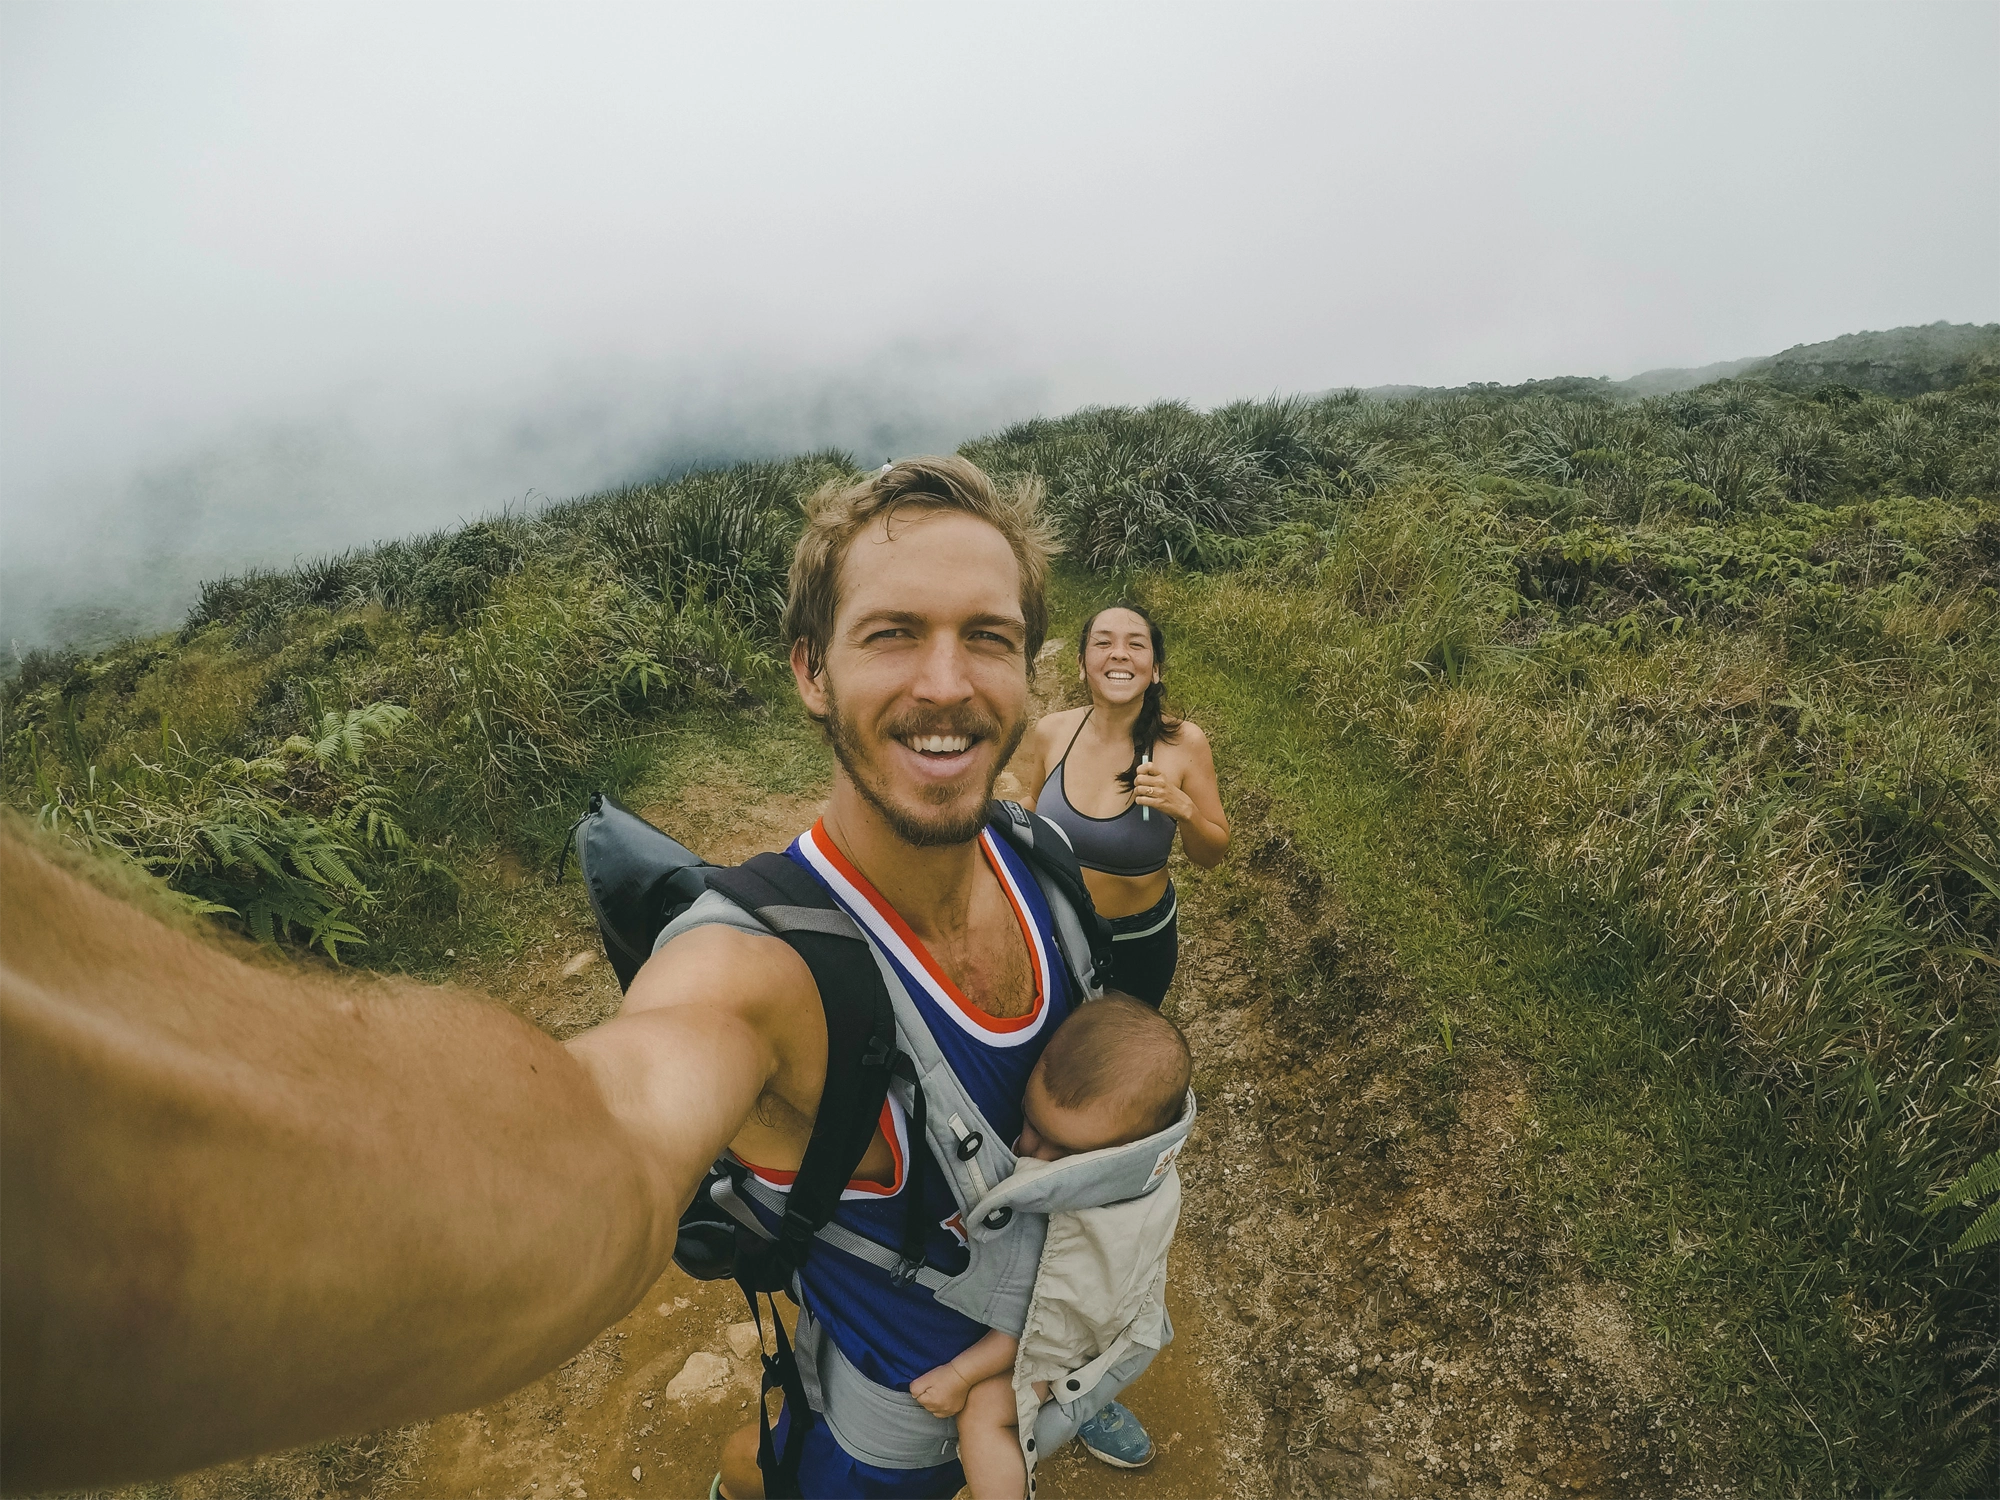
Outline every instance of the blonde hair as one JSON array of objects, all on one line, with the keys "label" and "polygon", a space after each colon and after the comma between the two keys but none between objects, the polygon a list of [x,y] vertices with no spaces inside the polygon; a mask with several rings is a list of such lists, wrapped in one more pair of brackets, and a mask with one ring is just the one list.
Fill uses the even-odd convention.
[{"label": "blonde hair", "polygon": [[1046,589],[1051,560],[1058,547],[1039,511],[1043,491],[1039,479],[1024,477],[1003,490],[975,465],[957,456],[912,457],[887,466],[854,485],[827,484],[805,502],[806,524],[795,549],[781,630],[788,645],[805,644],[808,671],[819,674],[833,634],[841,564],[853,540],[879,517],[887,519],[903,509],[958,511],[992,524],[1007,539],[1020,570],[1020,602],[1026,630],[1026,655],[1030,670],[1047,633],[1048,615]]}]

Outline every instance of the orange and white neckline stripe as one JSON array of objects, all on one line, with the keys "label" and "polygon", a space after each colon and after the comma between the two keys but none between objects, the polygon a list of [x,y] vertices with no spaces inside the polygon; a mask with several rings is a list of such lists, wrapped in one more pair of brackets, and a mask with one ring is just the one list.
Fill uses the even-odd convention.
[{"label": "orange and white neckline stripe", "polygon": [[[894,1197],[904,1186],[908,1156],[907,1125],[903,1110],[891,1094],[885,1099],[879,1123],[880,1132],[890,1147],[893,1165],[891,1181],[885,1185],[862,1179],[851,1179],[841,1193],[842,1201]],[[796,1180],[797,1170],[782,1170],[760,1166],[735,1153],[738,1160],[765,1186],[782,1193],[788,1193]]]},{"label": "orange and white neckline stripe", "polygon": [[1021,1017],[993,1017],[958,990],[903,918],[833,843],[821,820],[798,839],[798,847],[844,909],[888,955],[899,971],[922,986],[937,1007],[964,1031],[989,1046],[1012,1047],[1038,1036],[1048,1014],[1048,998],[1054,986],[1050,954],[1010,867],[1002,857],[989,829],[979,835],[980,848],[1012,907],[1031,956],[1036,993],[1030,1011]]}]

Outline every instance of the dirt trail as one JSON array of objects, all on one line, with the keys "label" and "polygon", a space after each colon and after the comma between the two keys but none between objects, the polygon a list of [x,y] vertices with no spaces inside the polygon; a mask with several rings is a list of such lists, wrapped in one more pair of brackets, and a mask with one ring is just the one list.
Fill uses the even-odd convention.
[{"label": "dirt trail", "polygon": [[1452,1056],[1389,963],[1346,929],[1337,900],[1250,798],[1237,811],[1236,869],[1187,887],[1182,970],[1171,1005],[1194,1046],[1204,1126],[1183,1158],[1183,1243],[1196,1248],[1181,1291],[1201,1301],[1251,1425],[1236,1440],[1241,1495],[1650,1495],[1715,1493],[1658,1440],[1668,1408],[1685,1409],[1668,1372],[1654,1366],[1614,1290],[1587,1281],[1529,1229],[1514,1196],[1511,1154],[1535,1128],[1523,1080],[1509,1061],[1460,1042]]},{"label": "dirt trail", "polygon": [[[1652,1367],[1616,1293],[1585,1280],[1528,1231],[1512,1197],[1510,1154],[1535,1127],[1523,1081],[1506,1060],[1461,1043],[1449,1058],[1387,956],[1369,951],[1320,877],[1294,854],[1276,811],[1235,794],[1236,852],[1215,875],[1179,867],[1184,961],[1167,1008],[1191,1036],[1202,1115],[1183,1164],[1186,1209],[1172,1256],[1169,1301],[1179,1338],[1126,1398],[1159,1442],[1160,1458],[1143,1474],[1108,1470],[1072,1445],[1040,1468],[1046,1500],[1134,1496],[1547,1496],[1717,1494],[1660,1443],[1658,1430],[1675,1398],[1670,1372]],[[705,1495],[721,1438],[753,1416],[758,1360],[742,1300],[731,1284],[697,1284],[671,1269],[634,1311],[559,1370],[499,1403],[374,1439],[351,1470],[289,1493],[585,1500],[589,1497]],[[714,775],[646,814],[720,860],[781,846],[818,813],[814,798],[758,796],[741,773]],[[480,979],[559,1036],[610,1014],[618,999],[607,965],[580,951]],[[271,1488],[183,1485],[180,1494],[271,1493]]]}]

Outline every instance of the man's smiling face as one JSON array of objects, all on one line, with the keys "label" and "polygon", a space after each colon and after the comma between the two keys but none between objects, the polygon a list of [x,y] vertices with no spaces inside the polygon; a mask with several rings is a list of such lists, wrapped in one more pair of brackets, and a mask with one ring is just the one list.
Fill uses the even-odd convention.
[{"label": "man's smiling face", "polygon": [[1019,565],[1004,535],[983,520],[952,510],[904,509],[855,536],[841,564],[834,627],[820,675],[807,676],[802,648],[794,648],[793,667],[806,708],[826,722],[839,762],[863,798],[905,842],[922,848],[965,842],[977,836],[995,781],[1026,730],[1028,718],[1026,628],[1021,606]]}]

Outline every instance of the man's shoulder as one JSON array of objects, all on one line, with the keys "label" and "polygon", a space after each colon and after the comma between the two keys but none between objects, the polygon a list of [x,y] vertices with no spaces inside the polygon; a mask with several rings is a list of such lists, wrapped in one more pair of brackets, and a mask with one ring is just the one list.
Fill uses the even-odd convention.
[{"label": "man's shoulder", "polygon": [[655,940],[653,951],[656,955],[670,943],[696,932],[718,928],[752,937],[775,938],[774,934],[756,916],[719,892],[711,890],[705,892],[686,910],[667,924]]},{"label": "man's shoulder", "polygon": [[754,916],[719,893],[710,890],[662,931],[628,996],[628,1009],[695,1002],[741,1013],[748,1019],[788,1027],[801,1010],[819,1010],[818,985],[800,955]]}]

